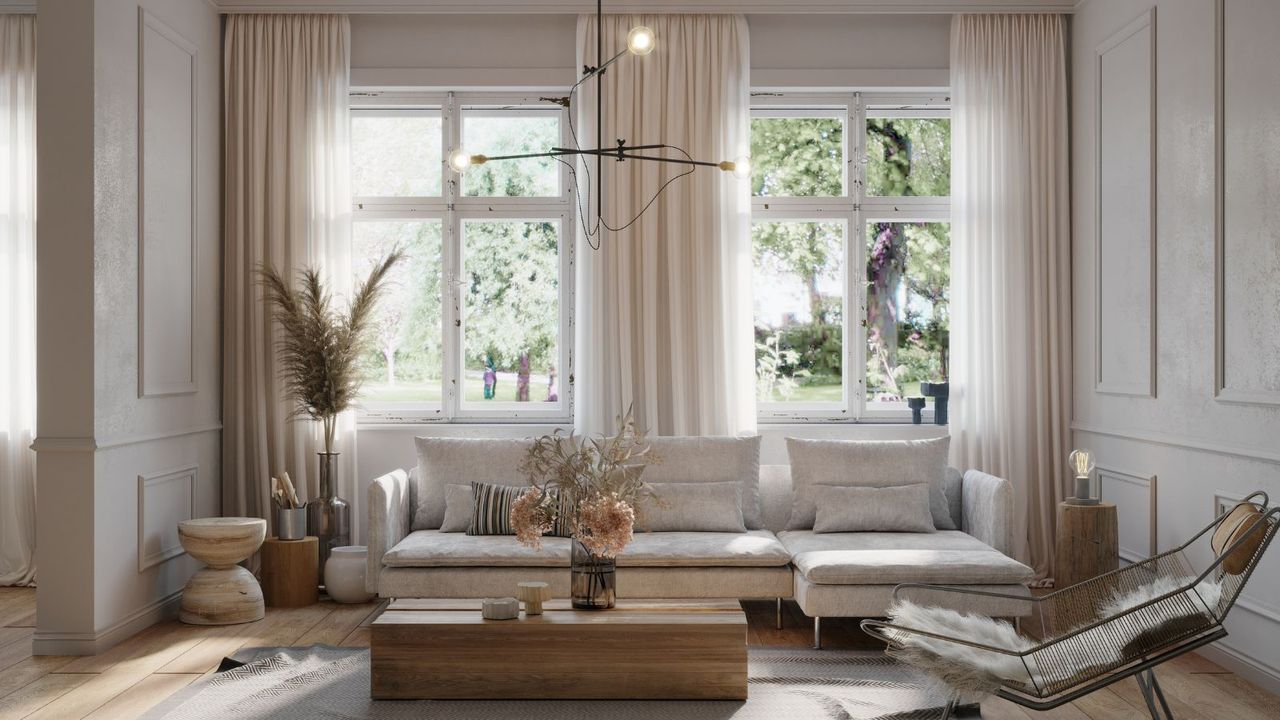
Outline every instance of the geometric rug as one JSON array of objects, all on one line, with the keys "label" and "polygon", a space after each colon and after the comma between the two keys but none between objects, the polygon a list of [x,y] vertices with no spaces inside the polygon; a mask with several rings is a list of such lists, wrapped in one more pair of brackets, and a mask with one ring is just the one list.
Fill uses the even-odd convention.
[{"label": "geometric rug", "polygon": [[[931,687],[928,678],[877,651],[847,651],[749,647],[749,699],[745,701],[375,701],[369,698],[369,650],[315,646],[307,648],[268,648],[243,651],[224,664],[233,667],[185,688],[148,712],[143,720],[210,720],[228,718],[295,720],[601,720],[928,720],[940,719],[946,699]],[[980,718],[976,705],[953,717]]]}]

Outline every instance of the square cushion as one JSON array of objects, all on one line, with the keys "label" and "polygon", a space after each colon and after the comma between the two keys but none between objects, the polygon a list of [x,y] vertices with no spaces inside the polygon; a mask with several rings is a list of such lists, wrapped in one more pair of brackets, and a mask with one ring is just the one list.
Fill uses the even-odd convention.
[{"label": "square cushion", "polygon": [[956,584],[1015,584],[1033,580],[1034,574],[1030,568],[1004,555],[977,539],[962,532],[953,530],[930,533],[897,533],[875,532],[849,533],[817,533],[806,530],[780,532],[779,539],[791,554],[796,568],[810,583],[822,585],[877,585],[907,583]]},{"label": "square cushion", "polygon": [[440,438],[416,437],[415,442],[418,459],[416,506],[411,526],[413,530],[436,529],[441,528],[445,513],[446,485],[468,485],[472,482],[512,486],[529,484],[527,477],[520,472],[519,465],[533,443],[532,439],[462,438]]},{"label": "square cushion", "polygon": [[741,507],[744,523],[748,530],[760,529],[762,525],[758,488],[760,437],[707,437],[650,437],[651,454],[657,457],[658,462],[645,466],[643,480],[647,483],[661,483],[736,482],[742,485]]},{"label": "square cushion", "polygon": [[863,441],[787,439],[793,486],[792,513],[787,526],[788,530],[812,529],[816,516],[816,507],[812,487],[819,485],[885,487],[928,483],[930,487],[930,508],[935,528],[940,529],[956,529],[951,517],[943,487],[946,476],[949,437],[935,439],[900,441]]}]

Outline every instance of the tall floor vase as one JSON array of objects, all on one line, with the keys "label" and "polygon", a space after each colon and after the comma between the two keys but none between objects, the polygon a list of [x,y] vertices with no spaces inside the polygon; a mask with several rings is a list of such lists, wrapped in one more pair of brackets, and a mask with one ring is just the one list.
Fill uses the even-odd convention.
[{"label": "tall floor vase", "polygon": [[324,567],[333,548],[350,545],[350,506],[347,501],[337,496],[335,491],[336,483],[337,464],[340,453],[332,452],[319,452],[319,496],[306,504],[308,533],[319,539],[319,575],[323,577]]}]

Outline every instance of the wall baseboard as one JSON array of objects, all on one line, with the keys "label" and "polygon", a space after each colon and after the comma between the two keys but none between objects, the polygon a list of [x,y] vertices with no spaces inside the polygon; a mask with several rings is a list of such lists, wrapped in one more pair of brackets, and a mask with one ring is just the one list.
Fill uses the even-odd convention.
[{"label": "wall baseboard", "polygon": [[176,617],[182,594],[180,590],[155,601],[107,627],[92,633],[64,633],[36,630],[32,642],[32,655],[96,655],[162,620]]},{"label": "wall baseboard", "polygon": [[1276,668],[1247,654],[1218,642],[1201,648],[1195,651],[1207,659],[1238,675],[1271,693],[1280,694],[1280,668]]}]

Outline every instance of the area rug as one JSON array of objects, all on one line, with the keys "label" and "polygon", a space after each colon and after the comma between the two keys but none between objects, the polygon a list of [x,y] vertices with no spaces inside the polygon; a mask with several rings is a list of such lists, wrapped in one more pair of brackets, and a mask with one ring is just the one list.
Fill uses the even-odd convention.
[{"label": "area rug", "polygon": [[[931,689],[925,677],[879,652],[759,648],[749,649],[749,698],[746,702],[718,701],[374,701],[369,698],[369,650],[314,646],[307,648],[273,648],[244,651],[223,664],[229,668],[179,692],[145,715],[145,720],[198,720],[232,718],[267,718],[283,720],[571,720],[781,720],[932,720],[941,717],[945,699]],[[967,708],[960,717],[979,718],[976,708]]]}]

